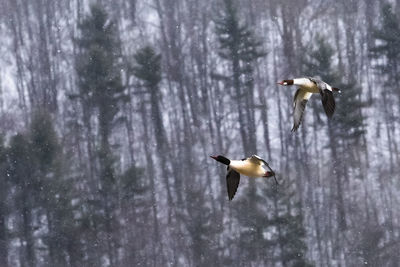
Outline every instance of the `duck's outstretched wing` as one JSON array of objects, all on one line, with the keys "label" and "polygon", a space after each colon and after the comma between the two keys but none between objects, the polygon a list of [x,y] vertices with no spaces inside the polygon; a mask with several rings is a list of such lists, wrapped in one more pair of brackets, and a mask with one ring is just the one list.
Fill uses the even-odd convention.
[{"label": "duck's outstretched wing", "polygon": [[227,188],[229,200],[232,200],[237,190],[240,180],[240,174],[228,166],[228,171],[226,177],[227,184]]},{"label": "duck's outstretched wing", "polygon": [[321,98],[324,110],[329,119],[330,118],[333,116],[335,109],[335,100],[332,91],[328,89],[322,89],[324,90],[320,90]]},{"label": "duck's outstretched wing", "polygon": [[252,155],[252,156],[248,158],[248,160],[253,162],[255,164],[265,165],[273,174],[276,184],[279,184],[276,178],[275,173],[272,169],[267,162],[260,157],[256,155]]},{"label": "duck's outstretched wing", "polygon": [[293,114],[294,119],[294,123],[293,127],[291,131],[293,132],[297,130],[300,125],[302,121],[306,105],[312,94],[313,93],[311,93],[299,88],[296,92],[294,97],[293,104],[294,111]]},{"label": "duck's outstretched wing", "polygon": [[246,159],[247,160],[250,162],[252,162],[252,163],[257,165],[261,165],[263,164],[263,160],[258,156],[256,155],[252,155],[252,156]]}]

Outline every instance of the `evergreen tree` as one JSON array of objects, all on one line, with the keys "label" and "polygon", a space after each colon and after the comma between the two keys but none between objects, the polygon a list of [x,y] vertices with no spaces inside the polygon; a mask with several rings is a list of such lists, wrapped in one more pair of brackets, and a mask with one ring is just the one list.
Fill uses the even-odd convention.
[{"label": "evergreen tree", "polygon": [[155,238],[152,231],[149,230],[149,225],[152,222],[151,217],[152,210],[148,208],[151,204],[151,190],[149,180],[144,174],[143,169],[131,166],[120,176],[121,188],[121,202],[123,218],[126,219],[127,223],[133,226],[126,235],[124,247],[129,251],[133,251],[125,256],[123,262],[123,266],[127,266],[132,265],[136,266],[141,264],[148,265],[154,264],[159,252],[155,250],[155,247],[152,243]]},{"label": "evergreen tree", "polygon": [[[348,142],[347,147],[360,143],[361,138],[365,131],[364,129],[365,125],[365,118],[360,111],[367,104],[360,100],[361,88],[357,84],[354,77],[350,77],[350,81],[345,83],[339,79],[340,74],[332,65],[332,59],[334,52],[331,46],[326,43],[325,39],[317,36],[316,41],[315,49],[311,51],[307,61],[304,62],[305,68],[305,73],[310,76],[320,77],[324,81],[339,88],[343,88],[342,94],[336,96],[335,99],[337,105],[333,122],[336,126],[332,128],[335,136],[339,137],[337,141]],[[318,108],[322,111],[322,108],[318,100],[314,102],[313,108]]]},{"label": "evergreen tree", "polygon": [[[235,0],[223,0],[223,5],[215,20],[215,30],[219,44],[218,55],[229,64],[229,75],[216,75],[225,82],[226,89],[235,105],[234,109],[237,113],[240,133],[244,155],[248,156],[257,153],[256,138],[255,113],[254,94],[254,65],[259,57],[265,56],[261,48],[261,43],[257,41],[249,27],[239,21]],[[244,200],[239,204],[235,208],[239,222],[243,229],[241,233],[239,233],[240,243],[245,249],[241,250],[241,254],[235,256],[244,264],[247,260],[251,261],[260,262],[260,259],[256,255],[259,250],[254,247],[258,245],[263,245],[263,237],[251,232],[255,229],[261,229],[254,224],[265,215],[264,211],[257,208],[257,204],[262,198],[257,195],[253,180],[251,179],[247,194],[251,196],[248,200]],[[234,262],[230,262],[227,264],[234,264]],[[232,239],[226,242],[231,243]]]},{"label": "evergreen tree", "polygon": [[376,67],[380,74],[386,78],[386,83],[385,85],[392,89],[400,99],[399,75],[400,67],[400,26],[399,19],[397,15],[390,4],[387,3],[382,6],[381,13],[381,17],[380,28],[373,30],[373,37],[375,40],[375,45],[370,48],[370,56],[377,59],[382,58],[386,60],[381,63],[376,63],[375,67]]},{"label": "evergreen tree", "polygon": [[[62,174],[62,156],[55,131],[49,114],[41,110],[34,112],[29,132],[25,134],[18,134],[11,139],[10,146],[7,151],[8,159],[7,172],[10,176],[10,180],[15,189],[16,195],[15,200],[17,213],[22,215],[21,222],[19,229],[22,240],[26,241],[25,254],[20,261],[34,267],[37,261],[36,256],[35,229],[47,229],[40,232],[40,240],[47,246],[48,254],[46,261],[51,266],[65,266],[69,263],[78,263],[82,258],[80,246],[80,237],[76,234],[79,228],[79,223],[74,222],[74,211],[72,205],[72,189],[71,184]],[[38,218],[45,218],[46,222],[45,226],[41,222]]]},{"label": "evergreen tree", "polygon": [[[152,47],[146,46],[136,52],[134,56],[135,64],[133,67],[133,74],[143,83],[142,85],[148,94],[151,112],[151,120],[153,123],[154,134],[157,152],[160,158],[161,169],[162,169],[169,204],[172,204],[172,196],[170,190],[169,172],[167,163],[170,161],[172,156],[168,150],[168,141],[164,124],[161,111],[161,95],[159,85],[161,78],[161,55],[155,53]],[[152,176],[151,179],[155,179]]]},{"label": "evergreen tree", "polygon": [[[248,198],[241,199],[235,210],[238,219],[241,226],[239,235],[240,261],[242,265],[246,265],[250,262],[255,265],[266,265],[272,262],[275,264],[279,263],[283,266],[311,266],[306,259],[305,255],[307,251],[307,247],[305,243],[306,233],[303,224],[302,214],[292,186],[286,184],[282,184],[277,187],[273,186],[266,181],[262,181],[266,184],[259,183],[257,187],[259,189],[256,195],[250,195],[250,191],[245,194],[252,197],[253,201]],[[253,203],[251,207],[249,205],[250,201]]]},{"label": "evergreen tree", "polygon": [[[160,183],[157,177],[163,177],[161,182],[164,186],[167,197],[168,208],[173,208],[172,181],[169,179],[172,177],[170,169],[168,167],[174,155],[170,152],[169,145],[161,110],[162,97],[159,85],[162,79],[161,66],[161,55],[156,53],[153,48],[149,46],[145,46],[137,51],[134,55],[134,63],[132,69],[134,76],[140,81],[140,85],[146,93],[141,95],[142,99],[140,106],[144,133],[145,137],[144,141],[144,145],[147,167],[146,175],[148,179],[151,192],[152,219],[154,230],[154,239],[158,245],[153,246],[153,252],[155,255],[153,259],[156,264],[160,261],[164,261],[164,255],[156,252],[164,250],[161,241],[161,233],[159,229],[158,211],[158,206],[156,202],[156,185]],[[153,128],[153,133],[157,155],[161,173],[157,174],[154,163],[151,146],[152,135],[149,128]],[[181,196],[181,183],[179,179],[175,179],[175,191]],[[172,211],[168,211],[169,217]],[[189,161],[189,158],[184,159]]]},{"label": "evergreen tree", "polygon": [[39,110],[34,113],[32,120],[28,137],[29,139],[29,152],[33,167],[34,180],[37,181],[37,187],[33,188],[37,193],[37,201],[42,213],[46,216],[47,224],[47,233],[43,236],[44,242],[48,247],[49,251],[49,264],[55,266],[65,266],[69,263],[77,263],[81,260],[80,243],[79,237],[76,233],[80,227],[79,224],[73,221],[74,211],[72,204],[72,184],[63,174],[64,170],[62,164],[63,160],[61,148],[58,142],[58,138],[53,125],[52,120],[49,114],[43,110]]},{"label": "evergreen tree", "polygon": [[[365,140],[366,128],[366,118],[362,111],[367,105],[367,103],[360,99],[361,92],[361,88],[354,79],[347,83],[337,83],[339,88],[344,88],[338,98],[335,117],[331,123],[336,125],[332,127],[333,133],[337,138],[337,142],[341,144],[340,156],[343,163],[349,167],[357,168],[357,166],[362,166],[362,155],[367,153],[367,145]],[[362,177],[364,173],[358,173],[358,177]]]},{"label": "evergreen tree", "polygon": [[49,263],[52,265],[57,264],[66,264],[62,260],[62,255],[59,259],[60,261],[56,260],[57,256],[55,255],[58,252],[62,253],[62,250],[56,246],[60,244],[56,240],[52,239],[53,242],[48,242],[48,237],[57,234],[53,232],[53,217],[51,205],[53,205],[54,197],[56,193],[52,189],[53,182],[61,178],[58,172],[59,168],[55,165],[58,163],[57,157],[58,147],[56,135],[51,123],[51,118],[44,112],[39,110],[34,113],[30,127],[30,131],[26,136],[28,140],[28,148],[27,152],[31,162],[31,174],[35,183],[29,187],[34,193],[35,203],[37,204],[38,208],[37,212],[46,216],[48,231],[48,235],[44,237],[46,245],[48,245],[49,251]]},{"label": "evergreen tree", "polygon": [[187,187],[186,208],[177,212],[182,221],[190,221],[185,225],[190,238],[189,247],[191,250],[194,266],[217,266],[224,265],[228,259],[225,255],[221,255],[218,253],[220,250],[220,246],[218,238],[221,234],[223,229],[218,223],[220,219],[219,216],[215,216],[212,211],[212,206],[206,193],[207,191],[204,185],[196,184],[192,184]]},{"label": "evergreen tree", "polygon": [[4,141],[2,136],[0,136],[0,266],[8,267],[8,238],[9,234],[8,233],[7,220],[9,213],[9,205],[8,201],[9,197],[9,185],[7,167],[7,152],[4,146]]},{"label": "evergreen tree", "polygon": [[82,22],[79,26],[80,32],[80,36],[77,40],[77,44],[80,52],[77,61],[76,69],[78,77],[79,95],[82,105],[89,109],[89,118],[89,122],[93,110],[97,110],[97,119],[99,142],[97,157],[99,166],[98,175],[96,186],[99,194],[94,193],[92,204],[96,205],[93,209],[97,211],[99,221],[91,223],[98,224],[105,233],[105,237],[102,242],[103,248],[107,254],[111,266],[116,265],[116,250],[118,246],[115,234],[118,228],[118,224],[114,214],[117,210],[117,189],[116,175],[114,167],[114,159],[111,147],[110,139],[114,125],[117,121],[119,108],[121,104],[127,100],[121,81],[120,69],[118,60],[119,56],[115,51],[120,51],[119,46],[115,22],[109,19],[105,10],[100,5],[91,5],[90,14]]},{"label": "evergreen tree", "polygon": [[238,119],[240,126],[240,132],[242,141],[243,149],[246,155],[250,155],[256,153],[256,137],[254,95],[254,80],[253,76],[254,68],[253,66],[258,58],[262,57],[264,54],[261,50],[261,43],[254,38],[254,35],[247,25],[241,25],[238,18],[237,9],[233,0],[223,0],[224,5],[221,12],[215,21],[216,29],[215,29],[219,43],[219,56],[223,59],[229,61],[231,75],[227,76],[219,75],[228,81],[227,86],[233,86],[233,91],[232,98],[236,104],[235,108],[238,112]]},{"label": "evergreen tree", "polygon": [[400,76],[400,28],[399,17],[390,4],[387,3],[382,6],[381,15],[380,28],[374,29],[373,34],[374,42],[370,49],[370,55],[372,59],[378,59],[373,61],[373,65],[379,74],[383,79],[384,85],[381,95],[378,101],[382,104],[380,106],[383,110],[387,137],[389,145],[388,148],[390,155],[390,169],[392,173],[397,165],[394,160],[395,158],[399,161],[398,154],[399,156],[398,146],[395,137],[397,136],[396,127],[398,120],[395,114],[398,114],[395,110],[400,102],[400,84],[399,80]]},{"label": "evergreen tree", "polygon": [[31,266],[35,266],[37,261],[36,256],[34,233],[34,211],[37,207],[37,197],[33,188],[40,188],[34,178],[34,168],[31,156],[29,142],[28,138],[22,134],[18,134],[13,136],[10,142],[10,147],[8,151],[9,159],[9,168],[8,172],[13,186],[15,187],[15,196],[14,198],[17,214],[21,216],[18,228],[18,234],[24,242],[25,246],[21,248],[22,250],[20,255],[22,263]]},{"label": "evergreen tree", "polygon": [[290,185],[281,184],[278,189],[271,188],[268,193],[272,196],[274,207],[274,213],[272,218],[267,223],[271,229],[274,228],[272,240],[268,243],[277,249],[278,253],[277,261],[281,263],[284,266],[302,267],[313,266],[306,260],[305,255],[307,248],[305,242],[306,232],[303,226],[303,221],[302,214],[300,211],[299,203],[295,199],[295,195]]},{"label": "evergreen tree", "polygon": [[[345,216],[343,182],[348,180],[348,174],[352,163],[355,166],[359,166],[361,159],[360,153],[366,153],[366,144],[362,144],[362,141],[365,137],[364,122],[365,118],[362,113],[362,108],[366,105],[360,98],[361,88],[357,86],[354,78],[350,76],[350,82],[344,84],[339,78],[339,73],[332,65],[332,58],[334,54],[332,47],[321,37],[317,37],[315,49],[311,51],[309,59],[305,61],[306,74],[318,76],[323,80],[328,83],[342,89],[343,94],[335,96],[336,106],[336,110],[333,119],[328,121],[328,125],[329,147],[331,151],[331,156],[334,160],[331,161],[332,174],[336,179],[336,183],[337,217],[340,228],[346,228],[347,225]],[[322,109],[322,105],[318,104],[319,108],[314,104],[314,108]]]},{"label": "evergreen tree", "polygon": [[[268,194],[262,194],[267,191],[270,184],[261,185],[260,183],[257,183],[257,188],[251,188],[251,186],[247,187],[244,193],[247,196],[239,200],[234,211],[240,226],[240,232],[238,233],[239,241],[238,243],[241,253],[237,256],[240,261],[241,265],[245,266],[249,263],[249,265],[266,265],[271,257],[272,255],[273,248],[269,246],[269,241],[264,235],[269,231],[268,224],[268,217],[271,206],[266,207],[265,203],[271,203],[271,199],[268,197]],[[255,189],[262,187],[262,193],[259,192]],[[231,266],[235,262],[230,262]],[[231,239],[227,242],[233,242]],[[233,239],[237,238],[235,235]]]}]

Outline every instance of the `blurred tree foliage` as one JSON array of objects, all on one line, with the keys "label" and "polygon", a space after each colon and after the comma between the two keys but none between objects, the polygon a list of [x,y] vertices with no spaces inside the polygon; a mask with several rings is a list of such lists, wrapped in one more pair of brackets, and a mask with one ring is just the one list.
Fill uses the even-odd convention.
[{"label": "blurred tree foliage", "polygon": [[229,63],[229,75],[216,75],[214,76],[225,81],[226,91],[232,91],[231,96],[236,105],[237,110],[243,149],[245,155],[251,155],[257,153],[256,137],[254,91],[254,65],[258,58],[262,57],[266,54],[262,51],[261,42],[256,39],[250,27],[240,22],[238,17],[238,13],[235,1],[231,0],[224,0],[222,6],[215,19],[215,30],[219,44],[219,48],[218,55]]}]

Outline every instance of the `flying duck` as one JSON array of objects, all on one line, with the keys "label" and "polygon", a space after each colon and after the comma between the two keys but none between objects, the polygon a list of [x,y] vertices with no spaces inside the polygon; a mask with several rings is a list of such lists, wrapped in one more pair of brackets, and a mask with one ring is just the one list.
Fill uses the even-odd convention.
[{"label": "flying duck", "polygon": [[333,95],[333,90],[340,93],[340,89],[331,86],[325,82],[321,80],[315,78],[309,77],[304,78],[298,78],[290,80],[284,80],[277,83],[280,85],[287,86],[291,85],[295,85],[299,86],[299,87],[294,96],[293,104],[294,110],[294,123],[293,127],[291,131],[293,132],[297,130],[301,123],[306,105],[308,101],[313,93],[320,93],[322,101],[323,107],[328,118],[331,118],[335,110],[335,101]]},{"label": "flying duck", "polygon": [[[274,171],[270,168],[267,162],[256,155],[240,160],[231,160],[223,156],[220,155],[216,156],[209,156],[212,158],[228,166],[227,169],[227,176],[226,174],[228,196],[229,200],[232,200],[237,190],[239,184],[240,178],[240,174],[250,177],[264,177],[268,178],[274,176],[276,184],[277,182]],[[265,165],[269,170],[264,169]]]}]

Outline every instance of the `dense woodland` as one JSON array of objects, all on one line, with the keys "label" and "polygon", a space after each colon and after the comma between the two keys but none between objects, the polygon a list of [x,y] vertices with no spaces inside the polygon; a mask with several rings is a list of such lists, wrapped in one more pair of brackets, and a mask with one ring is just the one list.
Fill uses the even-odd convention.
[{"label": "dense woodland", "polygon": [[[398,266],[400,259],[400,119],[400,1],[350,0],[97,0],[0,0],[0,266],[277,266]],[[305,120],[297,132],[292,133],[292,101],[296,87],[278,87],[276,81],[304,76],[317,76],[342,90],[342,95],[335,95],[337,108],[332,120],[327,120],[318,95],[312,97],[306,109]],[[208,157],[219,154],[238,159],[257,154],[267,160],[276,172],[280,185],[276,186],[273,179],[242,179],[235,199],[229,201],[226,193],[225,168]]]}]

